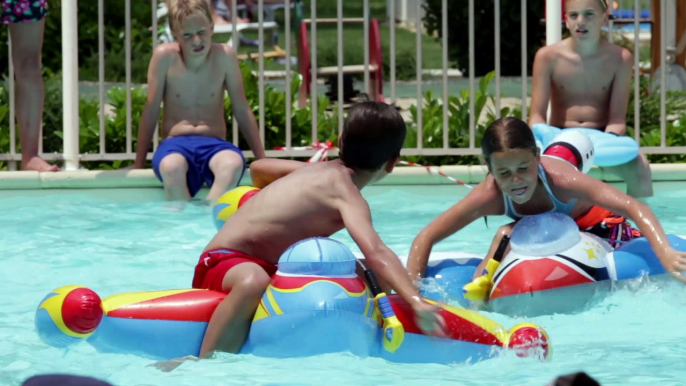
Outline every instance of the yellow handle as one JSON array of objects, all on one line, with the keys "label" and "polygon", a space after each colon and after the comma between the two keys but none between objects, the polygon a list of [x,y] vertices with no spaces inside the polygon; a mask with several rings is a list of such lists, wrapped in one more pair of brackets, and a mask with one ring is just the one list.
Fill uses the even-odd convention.
[{"label": "yellow handle", "polygon": [[501,263],[494,259],[490,259],[484,271],[483,275],[476,278],[474,280],[463,287],[464,298],[473,301],[485,301],[489,295],[493,285],[493,275]]},{"label": "yellow handle", "polygon": [[383,320],[382,330],[383,334],[382,341],[384,349],[392,353],[396,351],[401,346],[404,339],[404,328],[396,316],[388,299],[385,293],[381,292],[374,298],[377,308],[381,313]]}]

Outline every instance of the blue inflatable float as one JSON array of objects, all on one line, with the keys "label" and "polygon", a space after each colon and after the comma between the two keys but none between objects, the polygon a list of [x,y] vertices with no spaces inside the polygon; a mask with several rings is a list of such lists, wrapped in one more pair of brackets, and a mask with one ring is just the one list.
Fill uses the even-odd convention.
[{"label": "blue inflatable float", "polygon": [[[283,253],[278,264],[278,271],[264,294],[253,319],[248,338],[240,353],[276,358],[301,357],[338,352],[349,352],[361,357],[380,357],[393,362],[412,363],[455,363],[474,362],[500,355],[503,351],[512,350],[519,356],[550,358],[548,335],[541,327],[528,323],[521,323],[508,330],[476,312],[427,300],[438,306],[447,326],[448,338],[426,337],[416,325],[412,308],[397,295],[373,294],[367,284],[356,275],[356,256],[343,244],[328,238],[311,238],[295,244]],[[210,290],[188,289],[122,293],[110,296],[102,300],[95,292],[85,287],[72,285],[55,289],[41,301],[35,315],[35,326],[40,338],[49,345],[62,348],[85,341],[101,352],[134,354],[154,359],[169,359],[198,355],[207,325],[215,309],[226,295]]]},{"label": "blue inflatable float", "polygon": [[587,128],[568,128],[562,129],[541,123],[532,125],[532,129],[537,142],[542,151],[551,143],[555,137],[563,131],[572,130],[579,131],[587,135],[593,144],[595,152],[595,160],[594,164],[598,166],[615,166],[627,163],[637,157],[639,153],[639,145],[633,138],[626,136],[619,136],[595,129]]},{"label": "blue inflatable float", "polygon": [[[513,230],[510,243],[511,251],[503,259],[493,277],[493,284],[486,303],[480,305],[491,311],[516,316],[534,316],[557,313],[575,313],[583,310],[600,298],[597,293],[607,293],[619,284],[639,278],[666,275],[665,270],[645,237],[635,238],[614,249],[604,240],[592,234],[580,231],[573,219],[566,215],[558,213],[546,213],[527,217],[519,221]],[[463,307],[474,307],[474,303],[464,298],[463,287],[471,281],[477,265],[482,261],[482,257],[468,254],[434,253],[430,259],[422,295],[440,301],[457,301]],[[672,247],[679,251],[686,251],[686,237],[670,234],[668,238]]]}]

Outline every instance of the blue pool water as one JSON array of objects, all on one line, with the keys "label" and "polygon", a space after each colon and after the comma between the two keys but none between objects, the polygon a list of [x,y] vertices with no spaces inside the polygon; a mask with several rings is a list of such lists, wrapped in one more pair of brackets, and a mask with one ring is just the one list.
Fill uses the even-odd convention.
[{"label": "blue pool water", "polygon": [[[31,375],[49,372],[66,372],[99,377],[119,386],[154,385],[442,385],[544,385],[557,375],[583,370],[607,385],[679,385],[686,376],[683,360],[686,356],[686,288],[676,283],[652,279],[612,293],[590,309],[576,315],[556,315],[527,319],[544,327],[552,337],[553,359],[547,363],[507,356],[471,365],[399,365],[372,358],[362,359],[343,353],[311,358],[276,360],[249,356],[219,355],[216,359],[186,363],[168,374],[149,366],[153,361],[129,355],[99,353],[85,343],[66,352],[47,346],[37,338],[33,325],[34,312],[39,301],[52,289],[68,284],[80,284],[92,288],[103,297],[120,292],[189,287],[198,255],[213,235],[214,228],[206,207],[190,206],[181,212],[168,210],[159,190],[148,190],[84,191],[0,192],[0,212],[3,220],[0,226],[0,273],[0,385],[18,385]],[[363,191],[373,209],[374,222],[382,238],[397,253],[406,254],[416,232],[465,194],[466,188],[451,185],[424,187],[370,187]],[[686,193],[682,184],[656,184],[657,196],[649,200],[667,232],[685,234],[686,215],[682,208]],[[485,253],[493,233],[506,219],[489,218],[489,229],[480,221],[444,241],[434,250]],[[523,321],[491,313],[486,314],[508,328]],[[357,250],[345,231],[333,236]]]}]

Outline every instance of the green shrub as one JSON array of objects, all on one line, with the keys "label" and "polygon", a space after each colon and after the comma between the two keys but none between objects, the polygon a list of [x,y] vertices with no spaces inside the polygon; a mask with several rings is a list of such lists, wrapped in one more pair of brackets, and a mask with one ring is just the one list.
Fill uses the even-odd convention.
[{"label": "green shrub", "polygon": [[[641,75],[639,79],[640,97],[640,104],[639,108],[641,121],[640,128],[640,146],[660,146],[661,142],[660,118],[661,102],[659,87],[651,92],[651,78],[647,75]],[[667,91],[665,100],[666,120],[666,146],[686,146],[686,91]],[[686,162],[686,154],[653,154],[646,156],[651,163],[679,163]],[[632,91],[627,110],[627,134],[633,137],[635,133],[634,107],[635,103],[634,94]]]},{"label": "green shrub", "polygon": [[[265,91],[265,149],[273,149],[278,146],[285,146],[285,128],[287,119],[291,118],[293,147],[312,145],[311,107],[292,107],[290,118],[286,114],[286,94],[266,84]],[[59,74],[46,74],[46,91],[43,136],[45,153],[62,152],[62,99],[61,78]],[[106,153],[124,153],[126,149],[126,93],[124,89],[116,87],[108,90],[107,97],[112,107],[112,115],[105,119]],[[660,146],[660,96],[658,92],[648,93],[650,78],[642,75],[639,79],[642,92],[641,107],[641,146]],[[469,144],[469,90],[463,90],[460,94],[449,97],[449,147],[454,148],[467,148]],[[423,129],[422,142],[424,148],[442,148],[443,138],[443,102],[430,90],[424,93],[422,112]],[[99,153],[99,103],[97,99],[82,97],[79,104],[80,120],[79,136],[81,153]],[[686,146],[686,92],[667,92],[667,146]],[[477,119],[475,145],[478,149],[485,128],[495,120],[495,113],[490,106],[495,106],[495,95],[489,93],[489,85],[495,75],[492,71],[480,79],[478,87],[475,91],[475,111]],[[336,106],[332,106],[327,98],[319,97],[317,114],[318,124],[317,140],[322,141],[337,141],[338,116]],[[480,163],[480,156],[408,156],[407,160],[427,165],[475,165]],[[7,87],[0,87],[0,152],[5,153],[9,151],[9,97]],[[147,93],[146,87],[135,87],[131,90],[132,104],[132,149],[136,149],[138,126]],[[258,78],[252,74],[247,64],[241,63],[247,99],[255,116],[259,119]],[[404,146],[409,149],[417,146],[417,106],[413,105],[409,110],[408,135]],[[128,165],[133,161],[92,161],[83,163],[84,167],[91,169],[112,169]],[[686,155],[649,155],[649,160],[654,163],[686,162]],[[231,100],[226,96],[225,101],[225,115],[227,119],[227,139],[232,140]],[[633,97],[632,93],[627,114],[628,133],[633,136]],[[295,76],[290,86],[292,101],[296,101],[301,79]],[[513,116],[521,118],[521,109],[503,107],[500,116]],[[245,141],[240,135],[239,146],[243,149],[249,149]],[[0,168],[6,169],[5,165],[0,164]],[[17,142],[17,152],[21,148]]]},{"label": "green shrub", "polygon": [[[63,120],[61,74],[46,75],[45,81],[46,91],[43,128],[44,153],[63,152],[62,132]],[[266,84],[265,89],[265,149],[271,149],[286,145],[285,125],[288,118],[286,114],[286,94]],[[112,108],[112,114],[105,119],[106,153],[126,153],[126,89],[119,87],[112,87],[107,93],[107,98]],[[81,97],[79,104],[79,146],[81,154],[94,154],[100,152],[99,128],[100,117],[99,99]],[[292,146],[305,146],[312,144],[312,130],[311,107],[298,108],[294,106],[291,111],[292,139]],[[318,141],[337,140],[338,117],[336,113],[332,113],[327,110],[336,110],[325,97],[318,97]],[[133,87],[131,91],[132,105],[131,119],[132,125],[132,148],[135,153],[139,123],[147,94],[147,87]],[[259,105],[258,80],[246,63],[240,63],[248,102],[256,118],[259,119]],[[6,88],[0,87],[0,152],[9,152],[9,96]],[[83,163],[84,167],[91,169],[111,169],[129,165],[133,161],[91,161]],[[225,101],[225,111],[227,130],[227,139],[231,141],[233,126],[231,101],[227,94]],[[297,102],[297,91],[301,83],[300,76],[292,78],[290,90],[293,102]],[[250,149],[243,137],[239,135],[239,148]],[[158,119],[161,124],[162,111]],[[19,142],[16,150],[20,151]]]},{"label": "green shrub", "polygon": [[[448,142],[449,148],[469,148],[469,126],[470,120],[469,97],[469,89],[465,89],[460,94],[449,97]],[[424,93],[424,106],[422,110],[422,135],[424,148],[443,148],[443,103],[430,90]],[[479,80],[478,89],[475,90],[475,116],[477,117],[475,129],[475,147],[479,148],[482,136],[487,126],[496,119],[495,112],[490,108],[485,111],[488,101],[495,107],[495,96],[488,93],[488,87],[495,75],[493,71]],[[443,165],[474,165],[480,163],[480,156],[411,156],[406,159],[420,164]],[[417,106],[413,105],[410,109],[412,121],[408,128],[408,135],[404,146],[410,148],[417,147]],[[501,117],[514,116],[521,119],[521,108],[512,109],[505,107],[500,112]],[[485,119],[477,119],[485,113]]]}]

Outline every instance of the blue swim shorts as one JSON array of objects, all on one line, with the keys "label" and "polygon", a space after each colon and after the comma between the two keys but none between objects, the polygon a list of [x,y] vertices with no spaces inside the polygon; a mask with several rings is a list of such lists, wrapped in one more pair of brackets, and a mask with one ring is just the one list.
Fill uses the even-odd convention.
[{"label": "blue swim shorts", "polygon": [[183,155],[188,163],[187,184],[191,197],[195,196],[203,186],[204,183],[211,187],[214,181],[214,175],[209,166],[210,161],[215,154],[224,150],[229,150],[234,151],[241,155],[243,162],[243,168],[239,181],[243,176],[246,169],[246,161],[242,151],[232,143],[222,139],[214,137],[200,136],[179,136],[166,138],[160,143],[153,156],[152,162],[153,170],[160,181],[163,181],[159,171],[159,166],[163,158],[170,154],[177,153]]}]

